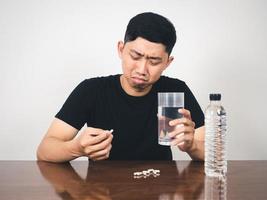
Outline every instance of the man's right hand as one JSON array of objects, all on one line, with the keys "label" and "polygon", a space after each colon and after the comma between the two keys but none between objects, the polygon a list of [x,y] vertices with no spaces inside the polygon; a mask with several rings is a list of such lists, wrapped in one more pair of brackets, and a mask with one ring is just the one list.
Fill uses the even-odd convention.
[{"label": "man's right hand", "polygon": [[110,131],[94,128],[89,127],[84,130],[75,140],[76,145],[78,145],[78,148],[80,152],[83,156],[87,156],[89,158],[93,160],[103,160],[108,158],[109,156],[110,151],[112,147],[111,142],[113,138],[113,136]]},{"label": "man's right hand", "polygon": [[80,131],[63,121],[57,118],[55,118],[51,124],[47,132],[39,146],[37,152],[37,156],[38,160],[53,162],[67,162],[82,156],[86,156],[93,160],[99,160],[108,159],[111,148],[111,143],[113,136],[110,131],[94,128],[89,127],[78,133]]}]

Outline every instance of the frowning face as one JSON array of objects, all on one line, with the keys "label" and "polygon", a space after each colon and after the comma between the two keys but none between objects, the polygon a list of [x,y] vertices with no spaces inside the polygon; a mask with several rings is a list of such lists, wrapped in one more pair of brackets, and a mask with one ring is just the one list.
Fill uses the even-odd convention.
[{"label": "frowning face", "polygon": [[169,57],[168,53],[165,51],[165,47],[163,44],[151,42],[145,39],[139,37],[135,40],[130,42],[125,43],[121,42],[118,43],[118,52],[122,62],[123,75],[120,78],[121,84],[126,93],[133,96],[142,96],[148,93],[152,87],[152,86],[160,77],[162,73],[169,65],[172,61],[174,57]]}]

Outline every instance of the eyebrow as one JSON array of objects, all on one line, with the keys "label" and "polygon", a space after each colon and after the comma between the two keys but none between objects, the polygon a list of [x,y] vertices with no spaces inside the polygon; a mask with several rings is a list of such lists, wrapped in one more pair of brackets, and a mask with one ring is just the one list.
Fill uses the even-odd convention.
[{"label": "eyebrow", "polygon": [[[162,58],[161,57],[147,56],[147,59],[158,60],[158,61],[162,61]],[[130,49],[130,52],[137,54],[139,56],[144,57],[144,54],[141,53],[133,49]]]}]

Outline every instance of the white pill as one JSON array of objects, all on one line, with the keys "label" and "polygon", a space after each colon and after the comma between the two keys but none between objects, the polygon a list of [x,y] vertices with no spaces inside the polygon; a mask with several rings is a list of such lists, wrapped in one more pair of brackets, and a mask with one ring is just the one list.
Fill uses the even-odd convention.
[{"label": "white pill", "polygon": [[142,172],[133,172],[135,173],[133,174],[138,176],[142,175]]},{"label": "white pill", "polygon": [[142,176],[134,176],[135,179],[138,179],[144,177]]}]

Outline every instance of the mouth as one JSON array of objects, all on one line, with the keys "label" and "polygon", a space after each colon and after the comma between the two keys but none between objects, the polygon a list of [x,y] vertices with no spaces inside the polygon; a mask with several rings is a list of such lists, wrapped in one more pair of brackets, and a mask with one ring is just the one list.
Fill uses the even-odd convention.
[{"label": "mouth", "polygon": [[132,79],[134,83],[139,84],[143,84],[147,82],[147,80],[139,77],[134,77],[130,78]]}]

